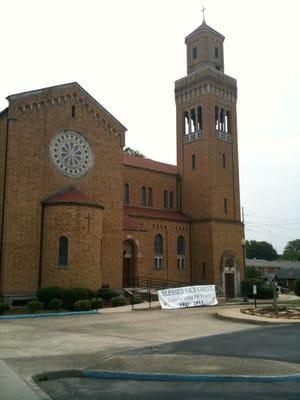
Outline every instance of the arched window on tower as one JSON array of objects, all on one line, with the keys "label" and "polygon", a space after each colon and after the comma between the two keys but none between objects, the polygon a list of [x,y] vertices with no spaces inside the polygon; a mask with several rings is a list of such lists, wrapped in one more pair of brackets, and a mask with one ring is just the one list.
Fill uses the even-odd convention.
[{"label": "arched window on tower", "polygon": [[129,184],[127,183],[125,183],[124,188],[124,199],[123,197],[124,204],[129,204]]},{"label": "arched window on tower", "polygon": [[219,123],[219,109],[217,105],[215,108],[215,126],[216,130],[220,130]]},{"label": "arched window on tower", "polygon": [[227,111],[226,114],[226,132],[230,134],[231,134],[231,115],[229,111]]},{"label": "arched window on tower", "polygon": [[202,108],[200,105],[197,109],[197,129],[198,131],[202,129],[203,128],[202,121]]},{"label": "arched window on tower", "polygon": [[146,188],[143,186],[141,189],[141,204],[142,206],[146,206],[147,205],[146,192]]},{"label": "arched window on tower", "polygon": [[183,270],[185,267],[185,240],[183,236],[179,236],[177,239],[177,266],[179,270]]},{"label": "arched window on tower", "polygon": [[225,132],[225,114],[224,109],[221,109],[220,114],[220,129],[218,130],[222,130],[220,131]]},{"label": "arched window on tower", "polygon": [[163,239],[161,235],[160,234],[156,234],[154,241],[154,267],[157,269],[162,269],[163,267],[163,253],[164,255],[163,246]]},{"label": "arched window on tower", "polygon": [[68,239],[66,236],[63,236],[59,237],[59,242],[58,259],[58,266],[68,266]]},{"label": "arched window on tower", "polygon": [[195,154],[192,154],[192,169],[195,169],[196,167],[196,158]]},{"label": "arched window on tower", "polygon": [[197,130],[196,123],[196,114],[194,109],[192,109],[191,112],[191,133],[196,131]]},{"label": "arched window on tower", "polygon": [[189,130],[189,115],[187,111],[185,111],[184,114],[184,134],[186,135],[190,133]]}]

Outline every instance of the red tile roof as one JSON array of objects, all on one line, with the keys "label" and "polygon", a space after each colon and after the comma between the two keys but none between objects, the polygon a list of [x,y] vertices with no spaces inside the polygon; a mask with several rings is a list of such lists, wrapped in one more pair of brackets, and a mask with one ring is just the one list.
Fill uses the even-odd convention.
[{"label": "red tile roof", "polygon": [[135,218],[133,218],[128,215],[124,213],[123,218],[123,230],[136,231],[146,231],[146,229],[140,224],[133,219]]},{"label": "red tile roof", "polygon": [[103,208],[103,206],[92,200],[88,197],[82,192],[78,190],[74,187],[68,187],[58,193],[54,194],[42,202],[45,204],[59,204],[72,203],[84,205],[89,205],[91,206]]},{"label": "red tile roof", "polygon": [[124,154],[123,163],[128,166],[139,168],[147,169],[159,172],[160,172],[177,175],[178,173],[177,166],[160,162],[158,162],[148,158],[132,156],[127,154]]},{"label": "red tile roof", "polygon": [[189,222],[191,219],[187,216],[181,213],[176,211],[166,210],[157,209],[142,207],[138,207],[124,206],[124,214],[131,216],[137,216],[151,218],[160,219],[164,219],[176,221]]}]

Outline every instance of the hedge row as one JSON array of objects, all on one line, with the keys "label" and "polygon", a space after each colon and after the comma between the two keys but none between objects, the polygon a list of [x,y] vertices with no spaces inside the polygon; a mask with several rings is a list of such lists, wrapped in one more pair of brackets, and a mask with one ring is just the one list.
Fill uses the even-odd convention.
[{"label": "hedge row", "polygon": [[[267,286],[263,283],[259,283],[255,286],[257,286],[257,293],[256,298],[259,299],[269,299],[273,298],[273,290],[272,288]],[[247,281],[243,281],[242,284],[242,288],[243,294],[249,298],[254,298],[253,291],[253,285],[252,283]]]},{"label": "hedge row", "polygon": [[[99,298],[100,290],[97,292],[87,288],[71,288],[49,287],[38,289],[36,294],[38,301],[42,303],[46,309],[51,309],[58,310],[62,308],[69,310],[77,309],[83,306],[85,309],[100,308],[103,306],[103,298]],[[74,306],[79,301],[86,301],[85,306],[81,305]],[[113,291],[109,289],[113,295]],[[106,289],[105,293],[107,293],[107,287]]]}]

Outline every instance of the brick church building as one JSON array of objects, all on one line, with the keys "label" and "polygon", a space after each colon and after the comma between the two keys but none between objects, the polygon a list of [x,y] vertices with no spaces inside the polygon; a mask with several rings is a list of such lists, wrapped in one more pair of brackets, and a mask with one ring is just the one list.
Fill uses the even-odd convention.
[{"label": "brick church building", "polygon": [[238,294],[244,271],[242,240],[244,235],[240,215],[240,207],[236,107],[237,93],[236,80],[224,73],[223,36],[204,22],[186,38],[187,56],[187,75],[175,82],[175,95],[177,115],[177,166],[129,155],[123,152],[126,128],[119,121],[76,82],[7,96],[8,107],[0,113],[0,297],[5,300],[30,297],[41,287],[51,286],[100,288],[104,284],[116,289],[131,286],[134,279],[140,276],[189,283],[218,284],[230,298]]}]

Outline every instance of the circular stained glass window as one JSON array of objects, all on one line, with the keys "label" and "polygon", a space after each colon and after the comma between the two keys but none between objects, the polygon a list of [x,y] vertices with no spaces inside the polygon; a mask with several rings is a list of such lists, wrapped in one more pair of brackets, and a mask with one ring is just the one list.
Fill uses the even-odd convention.
[{"label": "circular stained glass window", "polygon": [[50,143],[50,158],[58,170],[66,176],[74,178],[79,178],[85,175],[91,167],[93,159],[91,147],[86,139],[83,135],[73,131],[66,130],[60,132],[53,137]]}]

